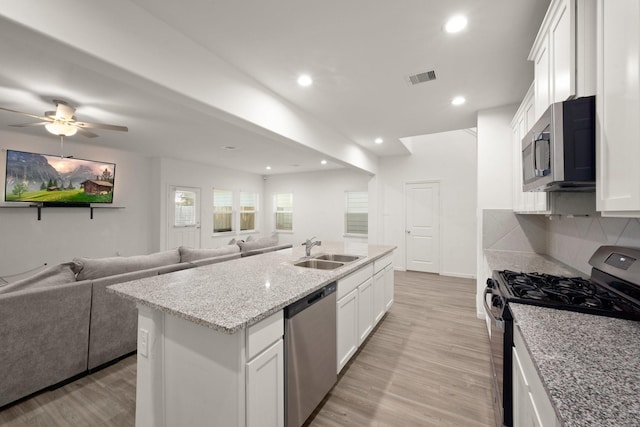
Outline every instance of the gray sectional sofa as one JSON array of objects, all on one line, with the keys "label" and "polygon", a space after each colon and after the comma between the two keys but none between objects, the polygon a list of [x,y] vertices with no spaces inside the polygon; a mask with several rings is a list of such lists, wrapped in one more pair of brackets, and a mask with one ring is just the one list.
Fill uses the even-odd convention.
[{"label": "gray sectional sofa", "polygon": [[0,407],[48,387],[54,386],[101,367],[136,350],[137,326],[137,310],[133,303],[106,291],[107,286],[114,284],[272,251],[288,248],[292,245],[280,245],[271,238],[254,240],[259,244],[242,245],[249,242],[239,242],[217,249],[196,249],[183,247],[147,255],[91,259],[87,258],[76,258],[71,262],[51,267],[29,278],[0,287]]}]

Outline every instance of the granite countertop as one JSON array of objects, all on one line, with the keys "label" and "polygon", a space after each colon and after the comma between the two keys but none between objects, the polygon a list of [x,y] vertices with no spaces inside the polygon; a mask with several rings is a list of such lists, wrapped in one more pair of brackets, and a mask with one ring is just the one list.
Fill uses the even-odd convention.
[{"label": "granite countertop", "polygon": [[523,338],[557,414],[565,426],[640,426],[640,359],[639,355],[640,331],[640,322],[519,304],[510,304],[511,311],[522,333]]},{"label": "granite countertop", "polygon": [[305,256],[304,247],[300,246],[285,250],[257,255],[108,286],[107,290],[135,302],[185,319],[222,332],[232,334],[265,318],[319,288],[343,277],[393,251],[397,247],[382,245],[369,245],[365,243],[339,242],[323,242],[321,246],[312,248],[312,256],[322,253],[361,255],[362,259],[333,270],[320,270],[293,266],[294,262]]}]

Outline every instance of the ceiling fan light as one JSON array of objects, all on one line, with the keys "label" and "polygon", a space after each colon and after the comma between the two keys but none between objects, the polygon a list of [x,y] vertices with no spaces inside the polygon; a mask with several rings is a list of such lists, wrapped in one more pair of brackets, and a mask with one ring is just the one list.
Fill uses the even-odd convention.
[{"label": "ceiling fan light", "polygon": [[74,126],[64,123],[57,122],[53,122],[45,125],[46,130],[55,135],[60,136],[72,136],[76,134],[78,129]]}]

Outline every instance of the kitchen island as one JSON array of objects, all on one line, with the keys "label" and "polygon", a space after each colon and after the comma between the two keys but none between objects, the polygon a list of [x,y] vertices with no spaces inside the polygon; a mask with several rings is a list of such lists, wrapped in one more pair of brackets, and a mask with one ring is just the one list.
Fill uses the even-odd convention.
[{"label": "kitchen island", "polygon": [[294,266],[304,255],[304,248],[299,247],[138,280],[111,286],[109,290],[138,304],[138,353],[136,411],[136,426],[177,425],[249,426],[283,425],[283,308],[326,285],[368,269],[372,263],[389,256],[396,247],[353,243],[326,243],[313,249],[312,256],[322,253],[358,255],[360,259],[332,270],[324,270]]}]

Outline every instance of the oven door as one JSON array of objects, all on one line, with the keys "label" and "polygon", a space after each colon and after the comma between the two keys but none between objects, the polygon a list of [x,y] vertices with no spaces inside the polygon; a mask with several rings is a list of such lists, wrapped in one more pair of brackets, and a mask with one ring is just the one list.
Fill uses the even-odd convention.
[{"label": "oven door", "polygon": [[488,279],[483,298],[485,310],[491,322],[490,341],[490,363],[492,382],[492,393],[495,417],[497,426],[512,426],[512,383],[511,360],[512,352],[511,348],[513,337],[511,316],[500,293],[492,279]]}]

